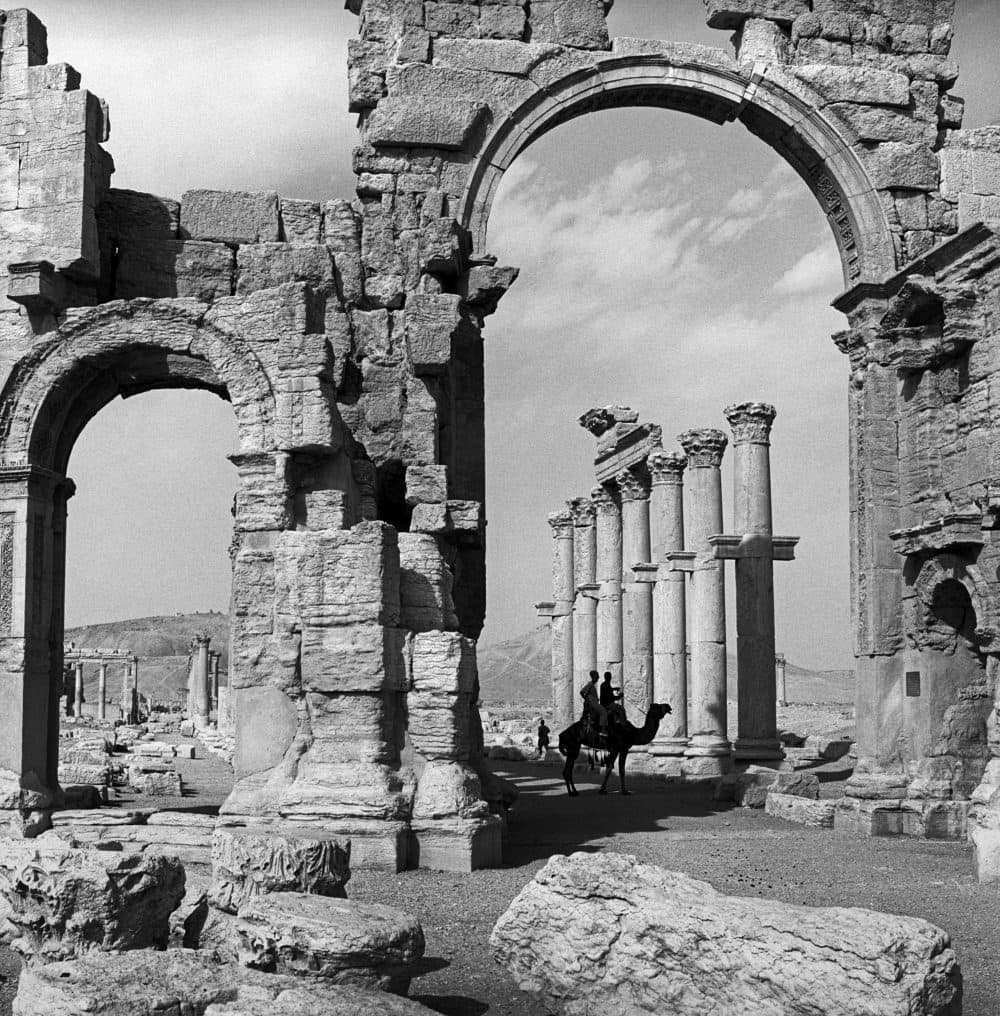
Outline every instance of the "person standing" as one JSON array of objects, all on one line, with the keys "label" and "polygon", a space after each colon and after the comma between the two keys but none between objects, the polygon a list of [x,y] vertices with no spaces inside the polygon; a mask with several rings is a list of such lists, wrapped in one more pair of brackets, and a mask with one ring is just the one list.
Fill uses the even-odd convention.
[{"label": "person standing", "polygon": [[540,758],[544,757],[549,745],[549,738],[550,730],[545,723],[544,718],[541,717],[537,733],[538,752]]}]

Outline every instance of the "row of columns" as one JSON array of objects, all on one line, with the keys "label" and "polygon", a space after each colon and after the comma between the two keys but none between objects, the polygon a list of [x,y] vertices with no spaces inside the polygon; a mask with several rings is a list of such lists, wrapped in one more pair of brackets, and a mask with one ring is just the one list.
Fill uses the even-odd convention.
[{"label": "row of columns", "polygon": [[[96,707],[96,719],[103,721],[107,719],[107,677],[109,662],[106,658],[96,657],[92,660],[77,659],[73,663],[73,695],[66,694],[66,715],[71,716],[83,712],[80,708],[85,703],[84,684],[84,667],[86,662],[97,662],[99,667],[98,692]],[[138,657],[130,657],[125,660],[126,670],[121,699],[121,715],[128,724],[138,722]]]},{"label": "row of columns", "polygon": [[[724,770],[732,753],[739,759],[766,760],[783,757],[777,734],[774,641],[773,559],[791,559],[795,539],[772,537],[769,442],[775,409],[761,403],[745,403],[725,410],[732,428],[735,457],[734,535],[724,535],[721,466],[729,439],[719,430],[691,430],[678,437],[684,454],[657,449],[596,488],[589,499],[579,498],[548,519],[554,535],[553,601],[539,607],[552,618],[553,706],[557,725],[572,723],[579,706],[579,692],[593,670],[610,672],[623,689],[627,707],[641,717],[654,700],[673,705],[650,749],[654,755],[686,755],[695,771]],[[725,559],[736,560],[738,735],[733,747],[727,735]],[[685,473],[691,512],[684,518]]]}]

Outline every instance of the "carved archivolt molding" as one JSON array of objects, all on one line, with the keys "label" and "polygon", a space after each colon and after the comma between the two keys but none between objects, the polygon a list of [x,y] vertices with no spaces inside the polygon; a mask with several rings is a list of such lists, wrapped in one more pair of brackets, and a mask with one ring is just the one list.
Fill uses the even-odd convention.
[{"label": "carved archivolt molding", "polygon": [[976,616],[977,625],[975,634],[978,650],[985,653],[1000,652],[1000,609],[995,595],[978,567],[953,554],[939,554],[925,561],[912,585],[911,595],[904,598],[904,622],[907,639],[918,648],[927,641],[928,636],[935,625],[935,616],[933,612],[935,591],[945,581],[956,581],[966,589]]}]

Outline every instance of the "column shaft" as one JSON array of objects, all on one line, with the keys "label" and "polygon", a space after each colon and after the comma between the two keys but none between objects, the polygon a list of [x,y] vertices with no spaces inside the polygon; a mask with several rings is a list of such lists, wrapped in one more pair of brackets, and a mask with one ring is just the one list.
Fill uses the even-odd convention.
[{"label": "column shaft", "polygon": [[197,726],[203,727],[208,725],[211,710],[209,664],[208,660],[209,652],[210,638],[206,636],[196,636],[196,657],[194,670],[193,693],[193,714],[192,718]]},{"label": "column shaft", "polygon": [[621,510],[609,488],[602,486],[595,489],[591,495],[596,507],[596,580],[600,587],[598,595],[596,627],[597,631],[597,669],[601,672],[610,670],[616,683],[621,684],[623,654],[621,584],[622,572],[622,533]]},{"label": "column shaft", "polygon": [[75,697],[77,709],[77,716],[82,715],[82,706],[85,701],[84,692],[84,666],[83,662],[78,662],[75,667]]},{"label": "column shaft", "polygon": [[778,654],[775,658],[777,693],[777,705],[783,707],[787,706],[786,667],[786,660],[783,654]]},{"label": "column shaft", "polygon": [[691,550],[696,554],[691,579],[691,687],[690,744],[685,753],[689,758],[715,759],[698,764],[698,774],[703,775],[727,770],[730,748],[727,731],[725,576],[723,561],[717,560],[708,538],[723,532],[721,477],[720,467],[727,440],[722,432],[714,430],[685,432],[679,439],[687,455],[691,511],[689,533]]},{"label": "column shaft", "polygon": [[548,520],[553,532],[553,611],[551,623],[552,649],[552,707],[557,729],[562,729],[573,722],[576,709],[574,698],[573,612],[575,589],[573,522],[572,517],[567,511],[551,514]]},{"label": "column shaft", "polygon": [[99,674],[99,682],[97,712],[98,719],[102,720],[106,720],[106,701],[107,679],[107,663],[102,661],[100,665]]},{"label": "column shaft", "polygon": [[653,691],[653,591],[651,583],[639,581],[633,566],[649,563],[651,558],[650,536],[649,489],[648,480],[636,471],[630,470],[616,476],[622,499],[622,617],[624,702],[628,710],[635,714],[635,721],[641,724],[651,704]]},{"label": "column shaft", "polygon": [[[734,459],[734,533],[744,537],[745,552],[735,563],[737,622],[737,738],[734,749],[736,758],[747,760],[781,759],[784,755],[777,735],[775,669],[775,640],[771,488],[769,450],[769,434],[776,411],[771,406],[760,403],[747,403],[727,408],[726,415],[733,429]],[[766,537],[762,540],[748,542],[746,536]]]},{"label": "column shaft", "polygon": [[684,550],[683,474],[687,459],[676,453],[653,452],[647,460],[652,479],[650,502],[650,522],[653,562],[661,566],[653,595],[654,637],[654,702],[671,704],[673,712],[664,718],[652,746],[652,753],[660,755],[683,755],[688,743],[687,701],[688,697],[686,608],[687,580],[684,572],[668,570],[667,554]]},{"label": "column shaft", "polygon": [[574,522],[574,554],[575,596],[573,616],[574,690],[574,703],[579,701],[579,693],[589,678],[590,671],[598,669],[597,645],[596,550],[596,523],[593,503],[587,498],[577,498],[569,504]]}]

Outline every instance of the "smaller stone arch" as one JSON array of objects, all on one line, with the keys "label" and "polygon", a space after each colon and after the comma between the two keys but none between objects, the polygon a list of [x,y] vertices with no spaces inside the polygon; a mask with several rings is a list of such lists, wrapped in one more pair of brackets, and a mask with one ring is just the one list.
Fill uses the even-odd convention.
[{"label": "smaller stone arch", "polygon": [[157,388],[193,388],[211,391],[233,404],[242,456],[277,449],[277,401],[271,377],[247,340],[236,331],[205,319],[208,306],[185,300],[120,301],[74,313],[58,330],[39,342],[14,367],[0,402],[0,456],[6,465],[30,464],[63,473],[76,438],[97,412],[118,395],[126,397]]}]

